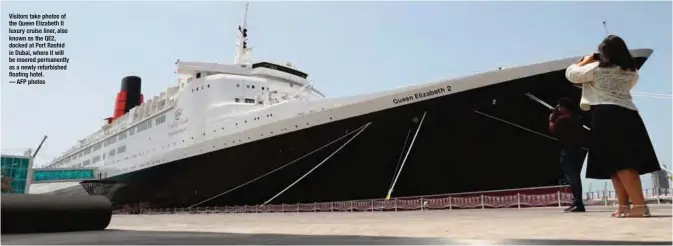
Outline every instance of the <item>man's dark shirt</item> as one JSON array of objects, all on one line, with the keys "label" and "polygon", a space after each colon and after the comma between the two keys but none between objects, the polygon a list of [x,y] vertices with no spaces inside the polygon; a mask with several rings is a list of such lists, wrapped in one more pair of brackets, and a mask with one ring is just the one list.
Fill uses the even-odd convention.
[{"label": "man's dark shirt", "polygon": [[579,116],[571,114],[563,114],[556,112],[551,117],[550,131],[560,140],[562,147],[577,147],[581,146],[583,128],[581,119]]}]

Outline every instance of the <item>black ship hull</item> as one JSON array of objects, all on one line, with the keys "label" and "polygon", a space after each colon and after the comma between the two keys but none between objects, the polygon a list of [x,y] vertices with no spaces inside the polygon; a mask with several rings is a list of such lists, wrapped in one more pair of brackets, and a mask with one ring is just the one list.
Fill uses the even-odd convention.
[{"label": "black ship hull", "polygon": [[[292,184],[333,153],[353,136],[353,132],[370,123],[362,132],[319,167],[269,202],[287,204],[377,198],[385,197],[407,151],[412,146],[394,190],[393,197],[559,185],[562,174],[558,162],[558,142],[500,120],[504,120],[539,133],[547,134],[549,109],[524,95],[528,92],[553,105],[562,96],[579,101],[580,91],[566,80],[562,70],[518,80],[506,82],[329,123],[149,168],[101,181],[122,184],[113,193],[108,194],[116,204],[149,203],[151,207],[184,207],[196,204],[200,206],[249,205],[264,203]],[[301,159],[273,173],[232,191],[223,193],[293,161]],[[323,146],[349,133],[350,135],[328,146]],[[418,134],[413,144],[411,142],[419,125]],[[591,119],[586,115],[585,124]],[[640,59],[639,66],[646,60]]]}]

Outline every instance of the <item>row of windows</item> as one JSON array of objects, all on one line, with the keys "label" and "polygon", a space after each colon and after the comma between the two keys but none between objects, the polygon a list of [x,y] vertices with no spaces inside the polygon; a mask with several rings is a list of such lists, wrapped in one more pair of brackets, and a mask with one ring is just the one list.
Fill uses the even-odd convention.
[{"label": "row of windows", "polygon": [[[246,88],[251,89],[255,89],[255,85],[246,85]],[[269,90],[269,88],[267,87],[262,86],[261,89],[262,90]],[[240,84],[237,84],[236,87],[240,87]]]},{"label": "row of windows", "polygon": [[[192,89],[192,92],[197,91],[199,91],[199,87],[196,87],[195,89]],[[210,86],[211,85],[207,84],[207,88],[210,88]],[[203,91],[203,86],[200,87]]]},{"label": "row of windows", "polygon": [[104,145],[106,146],[111,145],[115,143],[117,138],[115,137],[117,136],[112,136],[114,137],[111,137],[106,140],[105,139]]},{"label": "row of windows", "polygon": [[[126,151],[126,147],[127,146],[123,145],[115,149],[110,150],[109,155],[110,157],[115,155],[116,154],[120,154]],[[96,163],[101,160],[100,156],[97,156],[93,158],[91,163]],[[82,163],[75,165],[77,167],[89,165],[89,161],[87,160]],[[267,114],[266,117],[273,117],[273,114]],[[260,118],[261,117],[256,117],[252,119],[255,120],[259,120]],[[103,160],[105,160],[105,154],[102,155],[102,161]],[[287,131],[288,129],[284,128],[286,129],[281,129],[281,133],[283,131]],[[299,128],[299,125],[295,125],[295,128]],[[138,155],[136,154],[135,154],[131,157],[135,157]],[[329,120],[333,120],[332,116],[331,118],[330,116]],[[309,124],[309,122],[306,122],[307,127]],[[273,135],[274,131],[269,134]],[[207,133],[203,133],[204,137]],[[173,145],[177,144],[174,141]],[[247,120],[245,120],[245,123],[247,123]],[[260,135],[264,137],[264,134]],[[249,136],[248,139],[252,139]],[[242,140],[238,140],[239,143]],[[224,130],[224,126],[222,129]],[[235,124],[238,125],[238,123]],[[212,147],[215,148],[215,146]],[[170,143],[169,146],[170,148]]]},{"label": "row of windows", "polygon": [[[199,91],[199,89],[203,90],[204,88],[202,85],[201,87],[197,87],[193,89],[192,88],[192,92]],[[255,85],[246,85],[246,88],[250,89],[254,89],[256,88]],[[261,89],[262,90],[269,90],[269,88],[267,87],[262,86]],[[210,85],[208,84],[207,83],[206,88],[210,88]],[[242,85],[238,84],[235,86],[240,88],[240,86]]]},{"label": "row of windows", "polygon": [[[136,127],[131,127],[131,128],[107,139],[101,143],[101,142],[97,143],[90,147],[80,152],[66,158],[55,166],[60,166],[70,162],[76,160],[81,157],[91,153],[92,151],[96,151],[102,148],[102,147],[114,144],[118,140],[123,140],[127,138],[127,134],[130,136],[134,135]],[[138,129],[138,132],[148,129],[152,127],[152,121],[153,120],[149,119],[137,125]],[[163,114],[155,118],[155,125],[158,125],[166,121],[166,116]]]},{"label": "row of windows", "polygon": [[93,147],[93,151],[97,151],[97,150],[101,149],[102,145],[102,142],[98,142],[100,143],[96,143]]},{"label": "row of windows", "polygon": [[[241,102],[242,99],[244,103],[248,103],[253,104],[255,103],[255,100],[254,99],[246,98],[243,99],[239,98],[235,98],[235,102]],[[264,103],[262,102],[264,101],[259,101],[260,104]]]},{"label": "row of windows", "polygon": [[158,117],[155,120],[155,125],[158,125],[166,121],[166,116],[164,115],[162,115]]},{"label": "row of windows", "polygon": [[148,121],[141,122],[141,123],[137,125],[137,131],[139,132],[143,131],[152,127],[152,121],[150,120],[146,120]]}]

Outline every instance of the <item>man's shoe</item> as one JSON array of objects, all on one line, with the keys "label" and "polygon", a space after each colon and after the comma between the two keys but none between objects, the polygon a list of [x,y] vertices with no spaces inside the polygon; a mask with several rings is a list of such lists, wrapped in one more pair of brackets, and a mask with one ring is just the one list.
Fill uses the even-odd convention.
[{"label": "man's shoe", "polygon": [[577,207],[574,205],[573,205],[569,207],[564,209],[564,212],[569,212]]},{"label": "man's shoe", "polygon": [[582,206],[575,206],[570,209],[565,211],[568,212],[574,213],[579,212],[586,212],[585,208]]}]

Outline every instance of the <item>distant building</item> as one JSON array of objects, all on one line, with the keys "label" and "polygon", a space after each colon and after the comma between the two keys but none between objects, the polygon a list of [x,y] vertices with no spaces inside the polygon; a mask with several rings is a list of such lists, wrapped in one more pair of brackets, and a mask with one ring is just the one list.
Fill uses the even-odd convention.
[{"label": "distant building", "polygon": [[30,180],[33,176],[31,171],[33,163],[33,159],[28,152],[26,156],[6,155],[2,154],[1,159],[1,193],[16,193],[23,194],[28,193],[29,189]]},{"label": "distant building", "polygon": [[[664,170],[662,170],[651,173],[652,181],[652,187],[655,191],[655,192],[660,190],[663,189],[670,189],[670,181],[668,172]],[[665,164],[664,166],[663,164],[664,168],[666,168]]]}]

